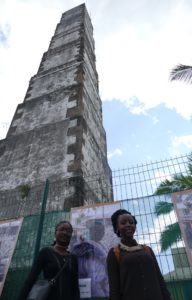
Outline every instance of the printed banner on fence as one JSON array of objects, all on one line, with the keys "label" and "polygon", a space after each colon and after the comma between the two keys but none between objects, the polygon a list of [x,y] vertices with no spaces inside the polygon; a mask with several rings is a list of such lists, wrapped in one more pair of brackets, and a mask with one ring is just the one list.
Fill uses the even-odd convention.
[{"label": "printed banner on fence", "polygon": [[[84,207],[72,208],[71,213],[71,220],[74,230],[73,238],[70,244],[70,251],[78,256],[79,274],[80,279],[88,279],[91,287],[91,293],[90,297],[102,297],[100,298],[108,297],[109,292],[108,289],[108,279],[106,265],[106,259],[109,249],[118,243],[118,239],[114,233],[111,222],[111,216],[113,212],[120,208],[120,202],[114,202],[105,204]],[[81,291],[82,296],[85,291]]]},{"label": "printed banner on fence", "polygon": [[3,287],[8,270],[11,260],[15,247],[20,229],[22,223],[22,219],[16,219],[18,220],[14,220],[4,221],[0,222],[0,295],[1,295],[3,288]]},{"label": "printed banner on fence", "polygon": [[190,265],[192,266],[192,190],[187,190],[189,191],[184,191],[176,193],[173,194],[172,198],[177,216],[182,235],[183,238],[185,243],[186,249],[187,254]]}]

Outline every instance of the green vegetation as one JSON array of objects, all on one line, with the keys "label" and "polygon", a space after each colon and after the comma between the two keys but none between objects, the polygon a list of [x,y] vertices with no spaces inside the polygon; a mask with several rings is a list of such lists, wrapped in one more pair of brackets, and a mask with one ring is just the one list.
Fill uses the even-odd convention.
[{"label": "green vegetation", "polygon": [[[161,195],[163,194],[177,192],[185,190],[192,189],[192,153],[188,156],[188,160],[187,171],[188,175],[178,174],[180,175],[174,175],[172,179],[170,180],[166,180],[160,183],[155,192],[154,195]],[[161,251],[165,251],[169,248],[175,243],[181,240],[182,238],[181,232],[180,229],[178,222],[176,222],[165,227],[164,231],[161,234],[160,241],[161,247]],[[174,209],[173,204],[165,201],[160,201],[162,202],[157,202],[155,206],[155,212],[156,216],[164,215],[168,214]]]},{"label": "green vegetation", "polygon": [[30,192],[30,188],[31,188],[29,184],[22,184],[24,185],[20,185],[21,196],[22,198],[23,199],[28,196],[29,192]]}]

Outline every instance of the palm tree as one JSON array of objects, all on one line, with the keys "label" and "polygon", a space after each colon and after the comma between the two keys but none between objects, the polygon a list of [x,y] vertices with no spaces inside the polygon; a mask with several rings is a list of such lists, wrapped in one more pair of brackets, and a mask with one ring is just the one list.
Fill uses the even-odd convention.
[{"label": "palm tree", "polygon": [[[174,177],[170,180],[166,179],[166,180],[160,183],[155,192],[154,195],[160,195],[168,193],[176,192],[185,190],[192,189],[192,152],[188,157],[188,163],[187,167],[189,175],[177,174],[173,176]],[[164,231],[162,231],[160,239],[161,249],[161,251],[165,251],[170,247],[176,242],[181,240],[183,238],[182,237],[180,229],[178,222],[169,225],[165,227]],[[157,202],[155,206],[155,212],[156,216],[164,215],[170,213],[173,209],[173,203],[170,203],[166,201],[160,201],[162,202]]]},{"label": "palm tree", "polygon": [[192,66],[185,65],[181,64],[176,65],[171,71],[170,74],[170,79],[171,81],[178,80],[184,81],[191,84],[192,82]]}]

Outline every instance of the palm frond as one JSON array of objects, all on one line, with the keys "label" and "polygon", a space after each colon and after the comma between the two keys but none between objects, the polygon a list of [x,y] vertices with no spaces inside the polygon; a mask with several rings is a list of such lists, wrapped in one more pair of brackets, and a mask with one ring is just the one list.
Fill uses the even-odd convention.
[{"label": "palm frond", "polygon": [[191,176],[192,174],[192,153],[190,153],[188,157],[188,171]]},{"label": "palm frond", "polygon": [[190,66],[186,65],[180,64],[176,66],[171,70],[170,75],[170,80],[172,81],[176,80],[180,80],[184,81],[188,83],[192,83],[192,66]]},{"label": "palm frond", "polygon": [[165,202],[167,201],[160,201],[162,202],[158,202],[155,204],[155,208],[154,212],[156,216],[159,216],[163,214],[167,214],[171,212],[173,209],[173,203]]},{"label": "palm frond", "polygon": [[184,190],[191,189],[192,187],[192,176],[188,175],[178,174],[180,175],[174,175],[173,178],[172,182],[177,186],[179,191]]},{"label": "palm frond", "polygon": [[161,246],[161,250],[162,252],[167,250],[169,248],[175,243],[182,240],[182,237],[179,225],[178,223],[174,223],[167,226],[166,226],[165,230],[161,233],[160,242]]},{"label": "palm frond", "polygon": [[188,171],[192,176],[192,163],[189,163],[188,166]]},{"label": "palm frond", "polygon": [[179,190],[180,187],[177,186],[174,180],[170,180],[166,179],[166,180],[161,182],[159,186],[157,188],[154,194],[155,195],[159,195],[169,193],[171,193]]},{"label": "palm frond", "polygon": [[[155,192],[154,195],[159,195],[163,194],[176,192],[184,190],[192,189],[192,176],[190,175],[177,174],[173,176],[172,180],[166,180],[160,183]],[[192,166],[191,167],[192,169]]]}]

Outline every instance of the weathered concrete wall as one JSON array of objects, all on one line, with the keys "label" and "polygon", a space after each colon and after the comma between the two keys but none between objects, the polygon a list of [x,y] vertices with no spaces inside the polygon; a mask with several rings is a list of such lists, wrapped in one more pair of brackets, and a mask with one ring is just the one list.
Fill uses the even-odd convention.
[{"label": "weathered concrete wall", "polygon": [[77,28],[73,28],[70,30],[67,31],[69,32],[61,32],[60,34],[54,35],[52,39],[51,38],[50,46],[50,50],[54,49],[55,48],[62,47],[66,45],[68,45],[73,42],[79,39],[80,37],[80,32],[75,29]]},{"label": "weathered concrete wall", "polygon": [[69,44],[68,47],[60,47],[58,50],[58,47],[55,51],[51,51],[46,55],[44,55],[44,60],[41,65],[41,71],[45,71],[51,68],[56,67],[61,65],[61,61],[63,65],[66,63],[69,65],[69,63],[74,61],[74,58],[78,55],[79,51],[77,42],[76,48],[73,42],[73,48],[69,47],[71,46]]},{"label": "weathered concrete wall", "polygon": [[[8,135],[14,135],[29,131],[41,126],[48,124],[59,122],[66,119],[67,111],[68,109],[77,106],[76,95],[77,92],[75,87],[71,86],[71,88],[69,89],[62,88],[46,95],[41,96],[34,99],[30,101],[22,102],[24,103],[18,105],[11,126],[11,131],[9,131]],[[76,125],[76,120],[70,120],[69,128]]]},{"label": "weathered concrete wall", "polygon": [[68,147],[76,142],[76,136],[71,136],[66,139],[68,128],[69,130],[69,120],[67,119],[63,121],[49,124],[33,130],[20,134],[10,136],[0,144],[1,153],[0,160],[0,190],[7,189],[12,189],[24,183],[30,183],[31,185],[35,185],[41,182],[44,182],[46,178],[53,180],[71,175],[68,171],[68,165],[74,158],[74,154],[68,154]]},{"label": "weathered concrete wall", "polygon": [[63,67],[58,67],[55,71],[55,73],[50,73],[44,74],[40,73],[39,75],[33,77],[30,83],[30,86],[27,92],[27,94],[25,100],[28,101],[34,98],[39,97],[43,95],[48,94],[53,91],[62,88],[67,88],[67,87],[76,83],[76,79],[77,67],[73,66],[69,68],[68,67],[66,68],[62,66]]}]

